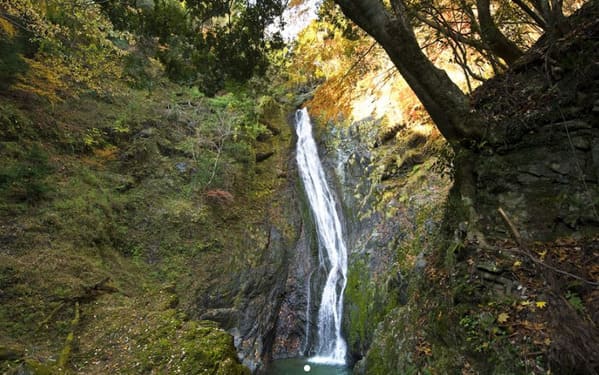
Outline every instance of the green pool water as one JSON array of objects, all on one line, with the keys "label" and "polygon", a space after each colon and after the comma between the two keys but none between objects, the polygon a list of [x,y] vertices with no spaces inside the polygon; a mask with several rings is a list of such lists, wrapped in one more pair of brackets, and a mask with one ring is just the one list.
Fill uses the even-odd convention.
[{"label": "green pool water", "polygon": [[[265,374],[266,375],[351,375],[352,373],[351,369],[345,366],[338,366],[310,363],[307,358],[295,358],[293,359],[289,359],[273,361],[269,366]],[[304,366],[310,365],[309,371],[305,371]]]}]

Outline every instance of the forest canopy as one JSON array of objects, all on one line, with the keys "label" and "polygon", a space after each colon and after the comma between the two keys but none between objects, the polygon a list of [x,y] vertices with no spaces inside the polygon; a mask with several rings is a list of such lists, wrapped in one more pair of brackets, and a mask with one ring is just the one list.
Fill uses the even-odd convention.
[{"label": "forest canopy", "polygon": [[[0,48],[3,52],[0,62],[4,83],[12,80],[28,66],[35,64],[33,58],[37,56],[51,62],[53,69],[48,69],[43,73],[53,86],[66,86],[68,81],[74,81],[90,88],[97,85],[99,80],[122,76],[130,80],[133,85],[142,86],[150,84],[153,60],[159,60],[170,79],[180,83],[198,86],[206,94],[211,95],[222,89],[227,80],[245,81],[256,74],[263,74],[268,66],[268,53],[284,45],[278,32],[266,33],[266,27],[279,21],[285,5],[280,0],[236,1],[205,1],[195,0],[183,2],[176,0],[121,1],[59,0],[1,0],[0,5],[0,32],[3,40]],[[120,71],[120,65],[125,66],[124,71]],[[125,64],[117,63],[120,58]]]}]

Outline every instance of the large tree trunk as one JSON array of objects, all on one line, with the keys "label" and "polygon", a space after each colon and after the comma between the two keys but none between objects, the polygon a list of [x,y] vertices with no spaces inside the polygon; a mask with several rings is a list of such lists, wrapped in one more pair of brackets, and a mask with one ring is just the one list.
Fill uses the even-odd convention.
[{"label": "large tree trunk", "polygon": [[412,28],[407,19],[405,9],[401,1],[393,0],[393,15],[380,0],[335,0],[342,10],[344,14],[375,39],[385,50],[400,73],[415,93],[445,138],[454,145],[462,142],[480,138],[482,134],[482,123],[471,110],[467,96],[450,79],[445,72],[437,68],[433,64],[422,51],[418,43]]}]

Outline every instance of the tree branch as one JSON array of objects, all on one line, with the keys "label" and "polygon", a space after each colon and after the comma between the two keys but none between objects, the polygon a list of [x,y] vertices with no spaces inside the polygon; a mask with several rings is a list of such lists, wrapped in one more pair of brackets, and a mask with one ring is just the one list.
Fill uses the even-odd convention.
[{"label": "tree branch", "polygon": [[471,38],[467,38],[464,34],[458,33],[443,25],[435,22],[427,18],[416,11],[415,15],[416,19],[422,22],[432,28],[438,31],[444,35],[464,44],[468,45],[477,49],[484,49],[484,46],[481,42]]},{"label": "tree branch", "polygon": [[502,58],[508,65],[512,65],[523,53],[516,44],[504,36],[495,23],[490,12],[490,0],[477,0],[478,16],[481,29],[481,35],[493,53]]},{"label": "tree branch", "polygon": [[344,14],[375,39],[384,49],[402,76],[419,99],[445,138],[455,145],[465,140],[480,139],[483,129],[482,121],[471,111],[468,99],[455,83],[451,81],[446,72],[436,68],[423,52],[406,17],[405,6],[401,0],[394,0],[393,8],[397,14],[391,14],[381,0],[334,0],[340,7]]},{"label": "tree branch", "polygon": [[531,18],[533,19],[536,24],[544,30],[548,29],[547,28],[547,24],[545,20],[538,14],[526,4],[521,0],[510,0],[515,4],[522,10]]}]

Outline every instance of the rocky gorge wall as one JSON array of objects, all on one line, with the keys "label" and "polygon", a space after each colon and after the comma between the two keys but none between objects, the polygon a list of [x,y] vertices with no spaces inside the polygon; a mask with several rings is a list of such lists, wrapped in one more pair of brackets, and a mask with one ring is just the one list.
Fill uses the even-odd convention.
[{"label": "rocky gorge wall", "polygon": [[461,149],[453,160],[447,156],[448,149],[435,133],[421,134],[415,126],[396,124],[390,137],[383,129],[381,118],[351,123],[321,124],[320,138],[325,162],[342,198],[351,255],[346,299],[344,329],[355,364],[354,374],[398,374],[426,371],[441,373],[597,373],[599,368],[593,354],[599,347],[597,337],[597,226],[598,170],[599,78],[597,66],[597,4],[585,8],[573,20],[570,34],[555,42],[541,40],[512,70],[485,83],[471,97],[478,111],[488,119],[485,140]]},{"label": "rocky gorge wall", "polygon": [[406,304],[408,296],[408,282],[414,273],[422,272],[426,264],[425,258],[439,229],[443,215],[443,205],[450,186],[448,178],[442,173],[438,158],[434,156],[436,150],[443,147],[443,141],[438,134],[424,134],[408,125],[396,124],[390,132],[383,130],[382,119],[367,118],[363,120],[350,123],[328,123],[326,132],[322,129],[320,136],[325,166],[342,203],[350,255],[348,281],[345,298],[344,321],[344,330],[349,346],[352,362],[357,361],[355,372],[364,371],[365,358],[377,335],[377,330],[388,315],[399,306]]},{"label": "rocky gorge wall", "polygon": [[[256,154],[256,179],[263,189],[253,192],[257,199],[253,206],[251,216],[245,218],[243,224],[247,231],[246,238],[231,238],[232,241],[242,241],[246,249],[242,263],[215,277],[213,285],[199,287],[193,309],[198,318],[216,321],[232,335],[239,359],[253,372],[260,371],[272,357],[282,356],[282,352],[297,353],[303,333],[295,334],[294,330],[304,327],[290,323],[285,313],[295,316],[301,314],[303,302],[295,296],[295,292],[302,294],[300,284],[305,276],[302,272],[306,267],[301,266],[305,259],[310,260],[304,253],[306,239],[298,191],[296,166],[292,157],[294,147],[292,129],[286,118],[286,107],[271,99],[266,105],[260,120],[269,129],[259,136]],[[284,348],[280,343],[280,336],[287,332]],[[299,278],[298,284],[291,281]]]}]

